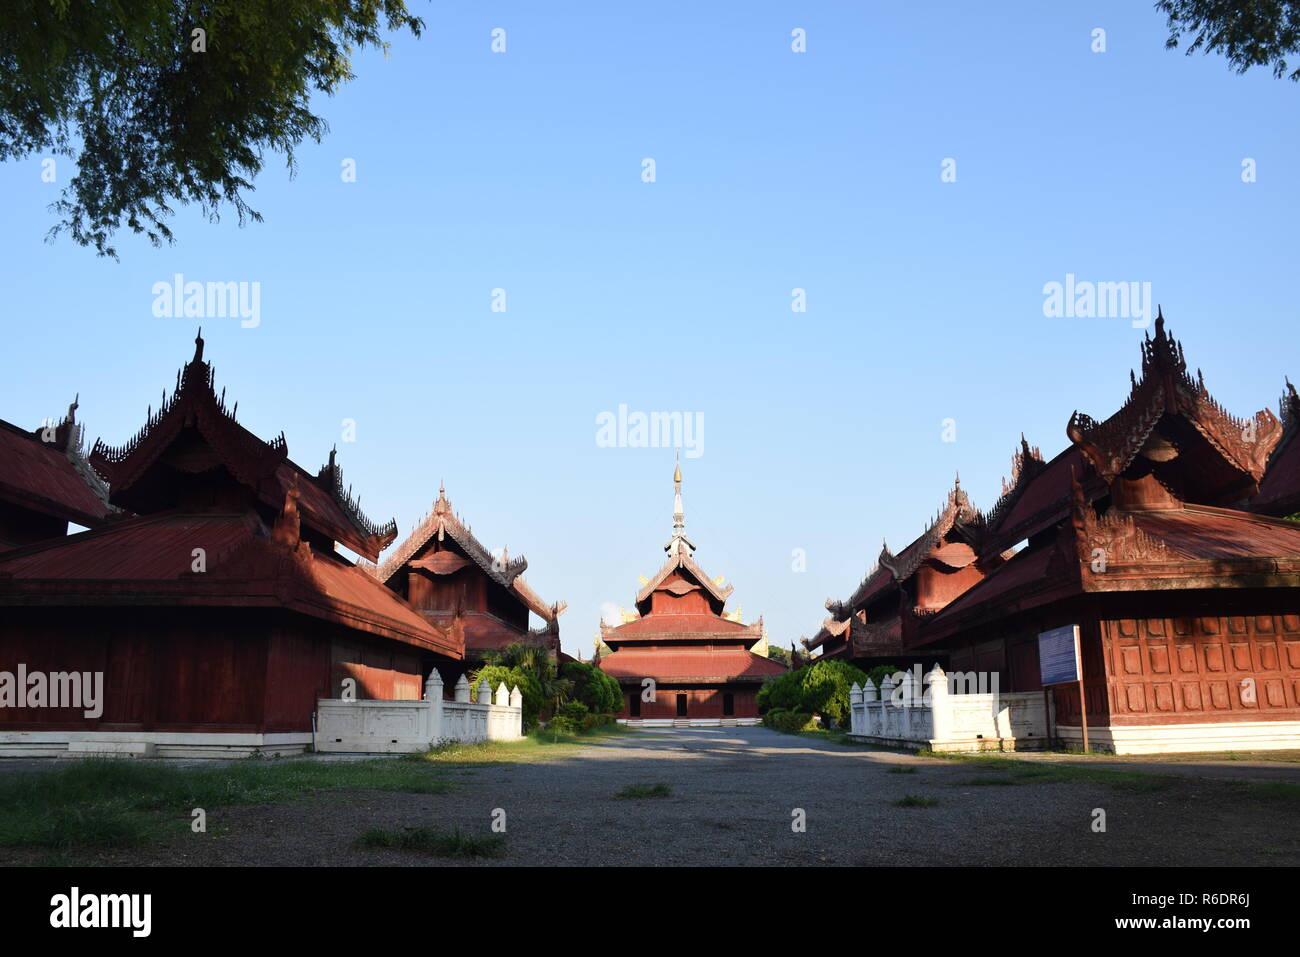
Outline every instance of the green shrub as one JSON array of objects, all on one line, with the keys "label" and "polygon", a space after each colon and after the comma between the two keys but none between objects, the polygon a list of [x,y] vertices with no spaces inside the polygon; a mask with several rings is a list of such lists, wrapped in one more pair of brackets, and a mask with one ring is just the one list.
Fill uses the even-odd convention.
[{"label": "green shrub", "polygon": [[478,685],[484,677],[494,691],[503,680],[509,690],[518,686],[523,696],[523,728],[525,732],[537,726],[540,712],[545,702],[541,688],[535,676],[521,668],[490,664],[484,666],[470,676],[470,683],[476,698]]},{"label": "green shrub", "polygon": [[766,713],[763,717],[763,722],[766,726],[785,733],[796,733],[802,731],[815,730],[817,726],[815,718],[809,713],[777,709]]},{"label": "green shrub", "polygon": [[576,726],[581,726],[590,714],[587,705],[579,701],[569,701],[560,706],[557,712],[557,717],[562,717],[570,721]]},{"label": "green shrub", "polygon": [[773,710],[820,714],[841,727],[849,722],[849,691],[855,682],[861,687],[867,677],[866,673],[848,663],[836,660],[823,660],[769,680],[759,690],[757,700],[759,707],[765,714]]},{"label": "green shrub", "polygon": [[592,713],[606,713],[620,711],[623,705],[623,692],[617,681],[599,669],[583,662],[566,662],[560,669],[560,677],[572,683],[570,700],[580,702]]},{"label": "green shrub", "polygon": [[572,719],[561,715],[557,715],[549,720],[546,725],[547,731],[565,734],[576,734],[579,730],[579,725]]}]

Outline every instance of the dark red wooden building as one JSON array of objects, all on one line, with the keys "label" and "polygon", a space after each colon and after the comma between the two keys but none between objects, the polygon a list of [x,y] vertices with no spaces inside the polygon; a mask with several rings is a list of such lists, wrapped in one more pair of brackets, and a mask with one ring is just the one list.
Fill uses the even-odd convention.
[{"label": "dark red wooden building", "polygon": [[757,690],[767,677],[785,672],[783,664],[749,650],[765,644],[762,619],[749,626],[725,614],[725,603],[733,589],[708,576],[692,557],[695,547],[685,535],[681,495],[681,467],[674,474],[675,494],[674,532],[665,548],[668,560],[637,594],[635,604],[639,617],[614,627],[601,623],[601,639],[612,653],[593,662],[620,683],[624,690],[624,705],[618,717],[633,724],[646,722],[685,725],[758,723]]},{"label": "dark red wooden building", "polygon": [[[457,624],[464,634],[464,669],[483,661],[485,655],[515,642],[544,646],[557,661],[569,659],[560,650],[559,617],[568,608],[564,601],[547,605],[522,577],[528,563],[522,555],[512,559],[506,552],[497,558],[483,545],[454,510],[442,486],[433,507],[408,536],[379,566],[367,566],[377,579],[402,596],[432,624],[445,629]],[[457,676],[452,670],[443,674],[446,681],[454,682]],[[540,627],[530,628],[530,613],[539,619]]]},{"label": "dark red wooden building", "polygon": [[109,502],[123,513],[88,531],[27,544],[0,554],[0,671],[103,673],[102,712],[93,718],[76,708],[0,708],[0,752],[31,754],[115,750],[136,754],[197,755],[301,751],[310,741],[317,697],[339,697],[346,686],[362,698],[417,699],[432,666],[458,663],[464,650],[459,626],[439,627],[342,556],[336,542],[373,561],[396,536],[396,524],[377,525],[364,516],[344,486],[335,455],[314,476],[290,460],[283,434],[267,443],[242,427],[215,388],[199,337],[193,358],[178,375],[175,389],[134,438],[118,448],[97,443],[88,460],[110,487]]},{"label": "dark red wooden building", "polygon": [[[871,575],[848,604],[831,603],[831,620],[818,637],[826,652],[862,659],[943,660],[950,672],[996,673],[1001,691],[1039,691],[1038,634],[1072,624],[1080,629],[1091,744],[1120,752],[1300,747],[1300,523],[1286,519],[1300,507],[1300,401],[1288,382],[1280,419],[1267,409],[1245,419],[1231,416],[1212,398],[1200,374],[1189,375],[1181,345],[1167,334],[1162,313],[1142,347],[1141,375],[1131,374],[1131,394],[1119,411],[1103,421],[1075,412],[1065,429],[1071,444],[1049,462],[1023,441],[1001,499],[986,516],[962,507],[951,523],[946,516],[920,541],[927,556],[909,576],[912,562]],[[1081,706],[1076,684],[1053,686],[1056,736],[1076,746],[1081,740]],[[891,604],[874,598],[891,587],[897,588],[897,627]],[[888,640],[875,645],[873,625],[885,630]],[[832,633],[844,626],[848,640]]]}]

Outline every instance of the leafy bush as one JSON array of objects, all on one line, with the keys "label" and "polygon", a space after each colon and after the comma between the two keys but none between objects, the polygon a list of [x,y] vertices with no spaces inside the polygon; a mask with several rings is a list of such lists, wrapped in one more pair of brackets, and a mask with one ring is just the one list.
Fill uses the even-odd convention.
[{"label": "leafy bush", "polygon": [[868,676],[851,664],[836,660],[823,660],[769,680],[759,691],[757,699],[760,710],[766,714],[774,710],[822,715],[839,725],[847,724],[849,717],[849,690],[855,682],[861,686]]},{"label": "leafy bush", "polygon": [[786,710],[798,709],[802,698],[802,675],[807,669],[806,667],[777,676],[765,682],[757,693],[757,702],[760,712],[775,708]]},{"label": "leafy bush", "polygon": [[561,715],[557,715],[549,720],[546,725],[546,730],[549,731],[567,734],[576,734],[579,730],[579,726],[570,718]]},{"label": "leafy bush", "polygon": [[607,713],[621,710],[623,703],[623,692],[617,681],[599,669],[583,662],[567,662],[560,668],[560,676],[573,684],[569,700],[580,702],[592,713]]},{"label": "leafy bush", "polygon": [[509,690],[518,686],[523,696],[523,728],[525,732],[537,726],[539,715],[545,701],[541,688],[535,676],[517,667],[507,667],[503,665],[491,664],[484,666],[470,676],[470,681],[475,697],[479,683],[486,677],[493,692],[503,680]]},{"label": "leafy bush", "polygon": [[867,677],[863,671],[846,662],[835,660],[817,662],[808,668],[803,683],[803,694],[800,706],[803,711],[822,715],[831,720],[839,727],[848,724],[850,714],[849,692],[855,682],[861,687]]},{"label": "leafy bush", "polygon": [[584,721],[589,717],[590,713],[588,707],[580,701],[569,701],[560,706],[557,712],[557,717],[562,717],[570,721],[577,726],[581,726]]},{"label": "leafy bush", "polygon": [[814,717],[808,713],[778,709],[766,713],[763,717],[763,722],[766,726],[785,733],[795,733],[808,730],[814,730],[817,726]]}]

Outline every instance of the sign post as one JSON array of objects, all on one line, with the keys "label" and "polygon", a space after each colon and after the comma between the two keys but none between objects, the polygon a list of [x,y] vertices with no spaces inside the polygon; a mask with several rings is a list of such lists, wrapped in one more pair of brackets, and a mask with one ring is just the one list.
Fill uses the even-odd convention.
[{"label": "sign post", "polygon": [[1077,682],[1079,691],[1083,749],[1085,753],[1090,753],[1088,735],[1085,690],[1081,661],[1080,630],[1078,625],[1067,625],[1038,634],[1038,645],[1041,681],[1045,688],[1050,685]]}]

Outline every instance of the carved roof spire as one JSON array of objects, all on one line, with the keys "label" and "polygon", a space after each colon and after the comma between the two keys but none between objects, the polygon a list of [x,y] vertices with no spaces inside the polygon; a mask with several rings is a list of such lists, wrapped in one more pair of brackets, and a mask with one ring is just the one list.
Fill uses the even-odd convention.
[{"label": "carved roof spire", "polygon": [[196,335],[195,342],[195,353],[192,362],[197,362],[202,361],[204,345],[204,341],[201,335],[201,325]]},{"label": "carved roof spire", "polygon": [[681,491],[682,481],[682,474],[680,466],[680,456],[678,456],[674,473],[674,499],[673,536],[665,547],[665,551],[671,554],[682,552],[689,555],[693,552],[695,547],[684,534],[684,514]]}]

